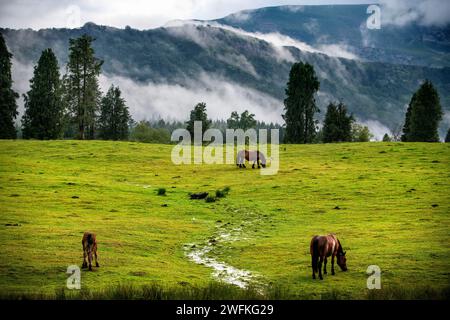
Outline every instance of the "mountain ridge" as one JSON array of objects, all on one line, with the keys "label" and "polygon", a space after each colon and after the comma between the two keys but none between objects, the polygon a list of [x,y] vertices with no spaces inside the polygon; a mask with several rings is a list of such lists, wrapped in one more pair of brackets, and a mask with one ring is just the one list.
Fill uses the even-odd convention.
[{"label": "mountain ridge", "polygon": [[[446,88],[450,88],[450,67],[433,68],[378,62],[368,62],[331,57],[318,53],[302,51],[295,47],[277,46],[264,40],[244,36],[228,30],[206,25],[184,25],[180,27],[164,27],[142,31],[130,28],[121,29],[89,23],[78,29],[42,29],[38,31],[24,30],[0,29],[16,59],[22,63],[35,63],[43,49],[49,47],[53,48],[62,66],[67,60],[68,39],[87,33],[97,39],[94,44],[97,56],[105,61],[104,70],[107,76],[119,76],[143,84],[149,83],[175,85],[192,89],[196,86],[204,86],[206,91],[221,90],[220,86],[230,83],[252,90],[251,94],[261,93],[260,97],[254,99],[255,104],[267,105],[259,112],[276,112],[281,113],[284,90],[292,63],[296,61],[306,61],[314,65],[321,83],[321,90],[318,96],[319,107],[323,110],[328,102],[342,100],[361,121],[377,121],[390,129],[402,123],[406,104],[421,82],[428,78],[434,82],[441,95],[441,101],[445,110],[449,111],[450,97]],[[211,79],[201,80],[203,74],[209,75]],[[197,101],[203,100],[200,94]],[[222,82],[213,82],[219,78]]]}]

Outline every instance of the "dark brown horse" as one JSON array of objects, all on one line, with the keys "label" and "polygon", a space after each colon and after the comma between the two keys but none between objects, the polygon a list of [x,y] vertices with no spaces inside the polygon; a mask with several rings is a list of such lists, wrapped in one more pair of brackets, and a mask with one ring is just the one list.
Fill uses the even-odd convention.
[{"label": "dark brown horse", "polygon": [[[89,269],[91,272],[92,268],[92,256],[94,253],[95,259],[96,267],[99,267],[97,253],[97,244],[96,237],[95,233],[85,232],[82,239],[83,253],[83,261],[82,268],[86,268],[89,262]],[[88,262],[87,264],[86,258],[88,258]]]},{"label": "dark brown horse", "polygon": [[266,159],[263,153],[259,151],[242,150],[238,152],[236,160],[236,165],[240,168],[246,168],[245,164],[245,160],[250,161],[248,162],[253,161],[252,167],[253,169],[255,168],[255,164],[257,164],[258,169],[262,166],[264,169],[266,166]]},{"label": "dark brown horse", "polygon": [[321,268],[324,262],[324,274],[327,274],[326,267],[327,261],[327,257],[332,257],[331,264],[332,262],[331,271],[332,275],[336,274],[335,273],[334,268],[334,261],[336,256],[337,262],[342,271],[347,271],[346,260],[346,252],[344,252],[341,244],[334,234],[330,234],[326,236],[314,236],[311,241],[310,246],[310,251],[312,259],[312,276],[315,280],[315,273],[318,272],[319,274],[319,278],[323,280]]}]

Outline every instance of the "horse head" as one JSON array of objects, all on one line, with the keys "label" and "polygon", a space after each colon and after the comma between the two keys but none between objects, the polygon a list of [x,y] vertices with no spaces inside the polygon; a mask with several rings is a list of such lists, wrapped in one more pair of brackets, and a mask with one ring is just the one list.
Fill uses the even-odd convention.
[{"label": "horse head", "polygon": [[347,271],[346,258],[346,252],[344,251],[340,251],[342,252],[338,252],[337,259],[337,263],[341,269],[343,271]]},{"label": "horse head", "polygon": [[259,158],[261,162],[261,166],[264,168],[266,168],[267,162],[265,157],[264,154],[263,155],[260,151],[259,154]]}]

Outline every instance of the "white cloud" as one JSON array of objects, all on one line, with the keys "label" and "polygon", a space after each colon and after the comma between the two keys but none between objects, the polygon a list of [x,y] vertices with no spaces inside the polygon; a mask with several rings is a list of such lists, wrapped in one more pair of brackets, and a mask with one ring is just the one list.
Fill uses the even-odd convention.
[{"label": "white cloud", "polygon": [[30,88],[30,84],[29,80],[31,79],[33,75],[34,69],[33,65],[29,64],[24,64],[13,58],[12,61],[12,70],[13,88],[20,96],[17,102],[19,114],[15,121],[19,122],[23,114],[24,108],[24,103],[23,94],[27,93]]},{"label": "white cloud", "polygon": [[402,26],[412,23],[417,23],[421,25],[427,25],[443,26],[450,23],[450,1],[446,0],[380,0],[381,10],[381,16],[382,24],[392,24]]},{"label": "white cloud", "polygon": [[277,58],[291,62],[296,62],[290,51],[286,47],[294,47],[302,51],[314,53],[320,53],[335,57],[340,57],[348,59],[358,59],[358,56],[350,52],[346,45],[336,44],[320,45],[317,49],[303,42],[282,34],[275,32],[270,33],[252,32],[245,31],[241,29],[213,22],[205,22],[189,20],[184,21],[180,20],[176,20],[166,24],[167,30],[172,33],[189,39],[204,47],[210,47],[215,45],[216,41],[215,39],[210,37],[209,35],[199,31],[195,26],[207,26],[221,29],[229,31],[241,36],[254,38],[265,41],[273,45],[274,49],[277,53]]},{"label": "white cloud", "polygon": [[330,44],[328,45],[319,45],[318,48],[321,52],[334,57],[339,57],[347,59],[358,60],[359,58],[356,54],[352,53],[347,45],[335,44]]},{"label": "white cloud", "polygon": [[374,139],[377,141],[381,141],[383,137],[386,133],[391,136],[392,136],[391,130],[387,127],[378,121],[376,120],[366,120],[364,121],[357,121],[358,123],[368,127],[370,132],[374,135]]},{"label": "white cloud", "polygon": [[304,10],[304,6],[300,5],[285,5],[287,6],[282,6],[281,9],[287,11],[294,12],[292,13],[303,12]]},{"label": "white cloud", "polygon": [[252,15],[251,11],[249,10],[245,10],[234,13],[228,16],[227,17],[226,19],[231,22],[242,22],[251,19]]},{"label": "white cloud", "polygon": [[[197,80],[193,80],[184,86],[174,84],[162,83],[157,84],[152,82],[138,83],[128,78],[112,75],[102,74],[99,78],[101,90],[105,93],[111,84],[119,86],[135,120],[156,118],[160,117],[168,119],[186,120],[192,107],[199,102],[206,102],[209,116],[213,119],[227,119],[233,110],[242,112],[246,109],[256,114],[257,120],[281,122],[281,117],[283,102],[276,99],[266,94],[239,84],[230,82],[212,75],[202,73]],[[12,76],[14,80],[13,89],[21,95],[18,101],[19,115],[16,120],[20,122],[24,109],[23,95],[29,90],[29,81],[32,77],[34,68],[32,64],[24,64],[13,58]]]},{"label": "white cloud", "polygon": [[274,121],[281,122],[282,102],[264,93],[204,73],[200,75],[199,79],[192,81],[185,86],[175,84],[137,83],[130,79],[113,75],[105,76],[100,76],[100,83],[102,90],[106,91],[111,84],[119,86],[135,120],[155,118],[159,117],[168,119],[187,120],[190,111],[198,102],[206,102],[209,117],[213,119],[227,119],[232,111],[242,112],[247,109],[256,115],[256,119],[266,121]]},{"label": "white cloud", "polygon": [[[241,10],[252,9],[270,6],[289,5],[308,5],[345,3],[352,4],[367,2],[369,0],[167,0],[161,1],[151,0],[129,0],[125,1],[119,0],[80,0],[76,1],[70,0],[42,0],[38,1],[32,0],[11,1],[7,0],[0,0],[0,15],[1,27],[18,28],[31,28],[35,29],[57,27],[77,27],[73,23],[79,20],[79,26],[89,21],[99,24],[122,28],[128,25],[138,29],[147,29],[162,26],[168,21],[176,19],[198,19],[207,20],[221,18]],[[241,18],[250,18],[245,14],[236,14]],[[74,7],[79,8],[79,18],[77,12]],[[294,6],[290,9],[296,10]]]}]

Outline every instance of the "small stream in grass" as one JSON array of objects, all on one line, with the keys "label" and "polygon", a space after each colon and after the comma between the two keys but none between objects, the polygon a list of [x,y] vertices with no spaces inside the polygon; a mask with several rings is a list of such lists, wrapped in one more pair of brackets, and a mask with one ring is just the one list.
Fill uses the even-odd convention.
[{"label": "small stream in grass", "polygon": [[[212,277],[219,281],[234,285],[244,289],[249,287],[250,285],[257,288],[261,286],[261,276],[254,272],[247,270],[237,268],[220,260],[217,256],[220,246],[225,246],[235,242],[247,239],[243,235],[246,226],[254,225],[254,221],[251,219],[244,219],[239,227],[232,227],[230,223],[219,225],[216,227],[217,231],[207,240],[201,243],[189,244],[185,246],[186,252],[186,256],[192,261],[200,265],[203,265],[212,269]],[[251,217],[255,218],[255,214],[251,213]]]}]

